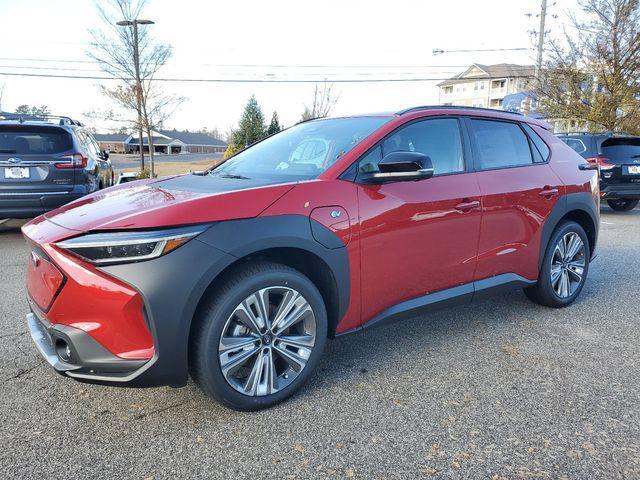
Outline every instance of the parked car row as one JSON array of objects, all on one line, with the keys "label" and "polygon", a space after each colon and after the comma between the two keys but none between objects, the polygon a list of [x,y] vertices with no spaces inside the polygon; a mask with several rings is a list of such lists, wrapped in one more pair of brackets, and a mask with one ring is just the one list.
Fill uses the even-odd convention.
[{"label": "parked car row", "polygon": [[51,116],[9,115],[3,114],[0,118],[0,218],[31,218],[114,184],[114,172],[108,153],[100,150],[93,134],[78,122],[66,117]]},{"label": "parked car row", "polygon": [[634,209],[640,201],[640,137],[633,136],[616,133],[561,133],[555,134],[588,161],[599,165],[600,173],[600,188],[601,196],[614,211],[628,211]]},{"label": "parked car row", "polygon": [[522,288],[533,302],[556,308],[568,306],[580,295],[596,252],[599,224],[598,164],[587,162],[551,133],[547,124],[524,116],[493,110],[447,107],[419,107],[394,113],[314,120],[296,125],[261,141],[205,172],[137,182],[135,188],[121,187],[106,195],[94,194],[31,221],[22,228],[31,251],[27,276],[29,330],[38,350],[57,372],[79,381],[122,386],[185,385],[189,376],[208,394],[228,407],[247,411],[268,407],[288,398],[307,381],[320,360],[327,339],[451,305],[464,304],[503,291]]}]

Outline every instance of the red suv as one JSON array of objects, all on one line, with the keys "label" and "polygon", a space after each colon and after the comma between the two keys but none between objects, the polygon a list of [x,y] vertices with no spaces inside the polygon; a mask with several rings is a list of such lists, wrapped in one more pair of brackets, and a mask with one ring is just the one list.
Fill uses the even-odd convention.
[{"label": "red suv", "polygon": [[522,288],[533,302],[560,308],[573,302],[582,290],[595,249],[599,223],[598,171],[548,131],[547,124],[514,114],[472,108],[419,107],[392,114],[323,119],[301,123],[254,145],[208,171],[117,186],[96,193],[33,220],[22,228],[31,250],[27,276],[29,329],[40,351],[58,372],[81,381],[126,386],[185,385],[189,374],[204,391],[231,408],[249,410],[270,406],[290,396],[310,377],[321,356],[326,339],[450,305],[468,303],[508,289]]}]

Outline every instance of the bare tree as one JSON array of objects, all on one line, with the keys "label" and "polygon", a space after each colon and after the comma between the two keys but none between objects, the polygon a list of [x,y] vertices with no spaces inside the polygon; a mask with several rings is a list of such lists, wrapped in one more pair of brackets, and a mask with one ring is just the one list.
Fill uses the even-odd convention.
[{"label": "bare tree", "polygon": [[547,46],[549,60],[542,71],[537,93],[540,102],[539,110],[552,118],[577,120],[590,130],[602,129],[640,133],[640,0],[579,0],[581,11],[579,16],[570,15],[570,28],[565,31],[562,37],[551,40]]},{"label": "bare tree", "polygon": [[323,118],[329,116],[332,110],[337,103],[339,96],[334,95],[332,91],[333,86],[325,81],[320,85],[316,83],[314,88],[313,101],[311,106],[305,105],[301,120],[304,121],[316,118]]},{"label": "bare tree", "polygon": [[[153,130],[161,126],[164,122],[185,99],[181,97],[165,94],[155,80],[156,75],[171,56],[172,50],[169,45],[154,42],[146,25],[139,23],[139,18],[147,0],[109,0],[97,5],[99,15],[104,24],[104,29],[91,31],[93,39],[88,56],[97,62],[105,73],[121,82],[114,87],[100,86],[102,93],[112,100],[126,112],[135,114],[135,119],[130,117],[129,121],[139,133],[141,167],[144,168],[144,148],[142,132],[146,133],[149,149],[151,175],[154,175],[154,155]],[[125,21],[126,26],[116,25]],[[110,119],[116,119],[115,115]]]}]

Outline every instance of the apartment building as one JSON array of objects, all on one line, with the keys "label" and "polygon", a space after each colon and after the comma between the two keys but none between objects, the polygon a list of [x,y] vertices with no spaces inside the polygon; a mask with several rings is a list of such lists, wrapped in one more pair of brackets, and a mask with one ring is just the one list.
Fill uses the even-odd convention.
[{"label": "apartment building", "polygon": [[508,95],[526,90],[529,86],[534,77],[534,65],[501,64],[491,65],[474,64],[460,74],[438,84],[439,90],[439,103],[445,105],[453,105],[502,109],[504,98]]}]

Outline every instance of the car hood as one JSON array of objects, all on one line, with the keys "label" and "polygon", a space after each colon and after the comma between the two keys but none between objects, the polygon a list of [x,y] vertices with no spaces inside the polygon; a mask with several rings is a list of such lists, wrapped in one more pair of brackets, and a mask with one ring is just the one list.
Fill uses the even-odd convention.
[{"label": "car hood", "polygon": [[190,174],[155,180],[143,180],[113,187],[91,194],[44,215],[48,220],[64,228],[79,231],[140,228],[140,229],[210,222],[224,220],[255,217],[295,186],[293,183],[270,185],[268,181],[249,179],[223,178],[217,176]]}]

